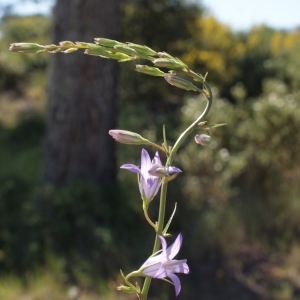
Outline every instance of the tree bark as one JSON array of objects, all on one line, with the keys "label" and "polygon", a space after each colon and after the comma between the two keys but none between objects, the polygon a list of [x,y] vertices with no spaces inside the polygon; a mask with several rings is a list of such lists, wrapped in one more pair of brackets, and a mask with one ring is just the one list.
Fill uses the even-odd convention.
[{"label": "tree bark", "polygon": [[[46,124],[47,128],[45,146],[45,162],[44,181],[57,185],[63,185],[75,179],[91,179],[107,186],[115,181],[115,169],[114,142],[108,134],[109,129],[115,128],[116,120],[116,82],[117,62],[83,54],[79,51],[69,54],[58,53],[53,56],[50,68],[49,94]],[[56,44],[63,40],[93,42],[94,37],[102,37],[117,39],[119,31],[119,0],[57,0],[54,10],[53,41]]]}]

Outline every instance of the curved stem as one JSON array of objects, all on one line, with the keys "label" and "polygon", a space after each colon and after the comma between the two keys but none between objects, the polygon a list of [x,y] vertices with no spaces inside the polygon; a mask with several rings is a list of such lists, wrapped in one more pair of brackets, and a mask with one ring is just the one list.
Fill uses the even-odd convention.
[{"label": "curved stem", "polygon": [[157,230],[157,226],[153,223],[149,216],[147,211],[147,207],[144,207],[144,204],[143,207],[145,217],[147,221],[155,230],[155,231]]},{"label": "curved stem", "polygon": [[132,277],[141,275],[137,272],[135,271],[133,272],[132,272],[125,277],[124,279],[127,285],[134,289],[136,289],[136,287],[128,280]]},{"label": "curved stem", "polygon": [[150,145],[164,152],[166,152],[164,148],[154,143],[149,141],[148,145]]},{"label": "curved stem", "polygon": [[213,97],[211,89],[208,83],[204,80],[203,83],[205,87],[206,87],[208,91],[208,95],[204,95],[209,97],[207,97],[207,104],[202,114],[180,135],[173,147],[168,158],[166,163],[166,167],[170,166],[174,158],[174,157],[182,143],[185,139],[193,130],[197,128],[198,123],[202,121],[203,119],[208,113],[211,108],[213,99]]}]

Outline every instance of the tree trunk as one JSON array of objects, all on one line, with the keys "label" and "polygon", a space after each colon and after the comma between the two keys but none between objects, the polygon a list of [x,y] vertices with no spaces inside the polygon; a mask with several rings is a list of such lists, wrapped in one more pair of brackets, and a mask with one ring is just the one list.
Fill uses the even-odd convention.
[{"label": "tree trunk", "polygon": [[[53,56],[50,68],[49,96],[47,111],[47,129],[45,146],[45,167],[44,178],[46,182],[58,185],[66,184],[74,179],[91,179],[107,186],[115,181],[115,172],[114,141],[108,134],[109,129],[115,128],[116,120],[116,82],[117,62],[83,54],[78,52],[67,54],[58,53]],[[63,40],[93,42],[93,37],[104,37],[114,39],[118,38],[119,26],[119,5],[118,0],[58,0],[54,9],[53,42],[56,44]]]}]

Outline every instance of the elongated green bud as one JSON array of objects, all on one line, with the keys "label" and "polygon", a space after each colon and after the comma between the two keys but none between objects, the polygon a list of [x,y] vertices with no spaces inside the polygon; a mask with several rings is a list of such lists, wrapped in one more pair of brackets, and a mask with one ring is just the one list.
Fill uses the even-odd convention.
[{"label": "elongated green bud", "polygon": [[173,69],[185,69],[186,67],[185,65],[178,61],[174,59],[166,58],[158,58],[153,61],[153,63],[158,67],[163,67]]},{"label": "elongated green bud", "polygon": [[90,49],[86,49],[84,53],[90,55],[99,56],[101,56],[99,55],[108,57],[113,53],[110,51],[104,50],[103,48],[93,49],[92,49],[88,48]]},{"label": "elongated green bud", "polygon": [[[114,53],[110,54],[107,58],[114,59],[114,60],[118,60],[119,62],[130,61],[128,60],[133,60],[134,58],[123,53]],[[104,57],[103,55],[102,57]]]},{"label": "elongated green bud", "polygon": [[122,43],[118,42],[119,41],[103,38],[94,38],[95,42],[98,44],[108,47],[114,47],[116,45],[122,45]]},{"label": "elongated green bud", "polygon": [[140,53],[145,54],[143,55],[156,56],[157,54],[157,52],[146,46],[144,46],[132,43],[128,43],[127,45],[131,48],[135,50]]},{"label": "elongated green bud", "polygon": [[170,75],[170,73],[165,73],[159,69],[154,67],[152,67],[145,65],[136,65],[136,71],[138,71],[138,72],[153,76],[159,76],[164,77]]},{"label": "elongated green bud", "polygon": [[143,144],[149,144],[149,141],[138,134],[133,132],[122,130],[110,130],[109,133],[116,141],[121,143],[128,144],[138,145]]},{"label": "elongated green bud", "polygon": [[201,90],[190,82],[177,76],[166,76],[165,79],[168,83],[172,85],[182,89],[196,91],[200,92],[203,90]]},{"label": "elongated green bud", "polygon": [[9,50],[13,52],[30,53],[35,53],[45,51],[45,47],[36,43],[13,43],[12,45],[11,43]]},{"label": "elongated green bud", "polygon": [[114,49],[125,54],[133,56],[138,56],[138,53],[133,49],[132,49],[126,45],[125,44],[122,44],[114,46]]},{"label": "elongated green bud", "polygon": [[95,56],[99,56],[103,58],[118,60],[120,62],[125,61],[132,60],[132,57],[122,53],[115,53],[110,51],[99,49],[86,49],[84,53],[86,54]]}]

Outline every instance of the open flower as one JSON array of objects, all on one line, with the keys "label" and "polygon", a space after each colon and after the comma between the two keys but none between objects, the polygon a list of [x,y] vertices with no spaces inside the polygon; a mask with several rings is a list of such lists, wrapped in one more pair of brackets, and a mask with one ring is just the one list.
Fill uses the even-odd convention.
[{"label": "open flower", "polygon": [[162,248],[162,252],[158,255],[152,256],[141,266],[140,271],[146,276],[159,279],[169,277],[173,283],[175,288],[175,293],[177,297],[180,292],[181,288],[181,284],[179,278],[173,273],[180,273],[189,274],[189,268],[186,262],[186,259],[180,260],[174,260],[173,258],[176,256],[180,249],[182,244],[182,236],[183,235],[179,234],[174,243],[167,248],[166,241],[163,236],[159,236],[161,242]]},{"label": "open flower", "polygon": [[139,174],[139,187],[140,191],[143,201],[150,202],[158,192],[161,184],[162,177],[175,173],[181,172],[181,170],[175,167],[170,167],[165,169],[162,165],[159,154],[157,151],[152,162],[148,153],[145,149],[142,149],[141,156],[141,168],[135,165],[131,164],[125,164],[120,167],[123,169],[125,169],[135,173]]}]

